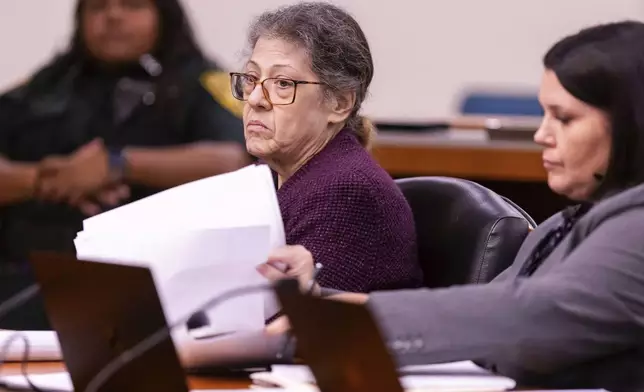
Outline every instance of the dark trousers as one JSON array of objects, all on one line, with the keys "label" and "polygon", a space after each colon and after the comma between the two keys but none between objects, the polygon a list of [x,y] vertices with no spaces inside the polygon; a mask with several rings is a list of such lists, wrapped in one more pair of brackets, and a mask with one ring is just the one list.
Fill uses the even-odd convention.
[{"label": "dark trousers", "polygon": [[[39,294],[34,297],[0,318],[0,329],[23,330],[51,330],[50,324],[46,314],[42,298]],[[2,303],[24,289],[35,283],[32,275],[26,265],[17,266],[6,263],[0,263],[0,303]]]},{"label": "dark trousers", "polygon": [[[0,303],[2,303],[17,293],[35,283],[27,261],[31,251],[47,251],[70,252],[74,250],[73,240],[78,228],[73,223],[68,225],[43,222],[33,223],[27,220],[0,220]],[[49,330],[51,329],[44,307],[42,296],[38,295],[4,316],[0,316],[0,329],[29,330]]]}]

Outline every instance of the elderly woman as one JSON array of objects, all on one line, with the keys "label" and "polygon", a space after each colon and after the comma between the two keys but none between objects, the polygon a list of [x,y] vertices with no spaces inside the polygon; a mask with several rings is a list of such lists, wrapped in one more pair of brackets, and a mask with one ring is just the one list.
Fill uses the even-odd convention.
[{"label": "elderly woman", "polygon": [[[278,198],[284,222],[287,244],[303,244],[323,267],[318,279],[324,286],[348,291],[365,292],[381,289],[413,288],[422,285],[422,273],[417,262],[416,237],[412,213],[404,197],[390,176],[374,160],[366,149],[374,136],[374,129],[370,122],[358,114],[373,76],[374,67],[368,43],[358,23],[341,9],[326,3],[301,3],[261,15],[251,27],[249,37],[252,53],[242,73],[231,73],[232,91],[237,99],[245,101],[243,116],[247,150],[271,167],[278,177]],[[269,263],[260,268],[265,275],[279,274],[279,266]]]},{"label": "elderly woman", "polygon": [[[359,294],[338,294],[335,299],[367,304],[379,322],[387,339],[391,341],[410,339],[393,347],[401,363],[426,363],[469,359],[479,361],[497,372],[515,378],[519,385],[558,388],[605,388],[614,392],[644,390],[644,114],[644,56],[637,50],[644,41],[644,23],[624,22],[589,28],[560,41],[545,55],[540,100],[545,110],[543,122],[533,139],[544,148],[543,161],[551,190],[581,203],[550,218],[527,237],[512,266],[490,284],[455,287],[438,290],[414,290]],[[297,246],[279,250],[274,257],[292,267],[303,281],[311,279],[312,261],[308,252]],[[285,323],[277,322],[269,328],[280,331]]]}]

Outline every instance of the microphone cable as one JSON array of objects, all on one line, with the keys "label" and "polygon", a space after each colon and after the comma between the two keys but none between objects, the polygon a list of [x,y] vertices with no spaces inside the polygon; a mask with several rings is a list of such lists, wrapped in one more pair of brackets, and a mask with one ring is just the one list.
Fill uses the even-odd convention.
[{"label": "microphone cable", "polygon": [[169,337],[173,329],[179,326],[186,324],[193,314],[202,311],[213,308],[226,301],[233,298],[258,292],[272,290],[273,284],[261,284],[263,285],[247,286],[229,290],[222,293],[210,299],[196,309],[169,326],[167,325],[154,332],[129,349],[125,351],[111,361],[98,372],[90,381],[85,388],[85,392],[98,392],[103,385],[115,374],[121,369]]},{"label": "microphone cable", "polygon": [[[24,342],[24,351],[20,362],[21,366],[21,373],[32,390],[39,392],[45,392],[33,384],[28,373],[29,357],[31,350],[31,346],[28,338],[23,332],[17,331],[6,339],[3,343],[2,351],[0,353],[0,369],[5,364],[11,345],[19,338]],[[40,288],[38,284],[34,283],[21,290],[0,304],[0,320],[2,320],[7,314],[20,307],[33,298],[40,292]]]},{"label": "microphone cable", "polygon": [[36,296],[40,292],[40,288],[38,284],[34,283],[23,289],[6,300],[0,304],[0,320],[9,313],[18,308],[28,301]]},{"label": "microphone cable", "polygon": [[[24,343],[24,349],[20,363],[20,371],[26,382],[31,389],[36,392],[49,392],[36,386],[32,381],[28,372],[29,360],[29,356],[31,352],[31,346],[28,338],[24,333],[17,331],[7,338],[3,345],[0,360],[0,369],[4,364],[11,346],[16,340],[21,339]],[[0,386],[8,387],[4,381],[0,379]]]}]

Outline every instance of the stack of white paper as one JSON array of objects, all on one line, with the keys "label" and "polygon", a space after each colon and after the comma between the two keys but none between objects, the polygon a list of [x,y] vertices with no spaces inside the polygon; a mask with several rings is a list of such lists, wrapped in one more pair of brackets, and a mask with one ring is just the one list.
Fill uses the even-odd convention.
[{"label": "stack of white paper", "polygon": [[[270,249],[285,244],[283,224],[270,171],[266,165],[257,166],[253,165],[233,172],[182,185],[85,220],[75,242],[77,258],[85,260],[147,266],[151,269],[168,322],[172,323],[194,312],[198,307],[209,299],[231,289],[267,283],[256,270],[256,266],[265,261]],[[265,301],[269,298],[267,293],[259,293],[230,300],[208,311],[212,333],[226,333],[263,328]]]}]

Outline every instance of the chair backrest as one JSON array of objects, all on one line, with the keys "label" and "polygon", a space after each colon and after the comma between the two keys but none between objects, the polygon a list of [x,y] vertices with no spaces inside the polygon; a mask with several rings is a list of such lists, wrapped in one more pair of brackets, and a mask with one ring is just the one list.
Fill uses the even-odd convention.
[{"label": "chair backrest", "polygon": [[516,94],[497,92],[471,92],[466,96],[461,104],[460,112],[464,114],[481,115],[497,115],[520,116],[543,116],[543,110],[536,95],[522,94]]},{"label": "chair backrest", "polygon": [[419,260],[425,275],[425,286],[432,288],[471,283],[487,283],[512,264],[515,256],[534,222],[525,211],[517,209],[513,203],[509,203],[501,196],[481,185],[468,180],[445,177],[417,177],[396,180],[413,211],[418,241]]}]

